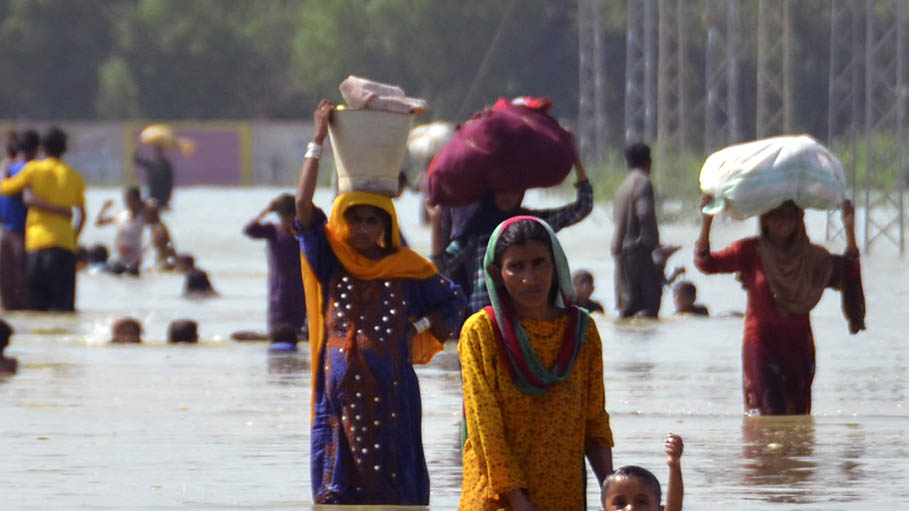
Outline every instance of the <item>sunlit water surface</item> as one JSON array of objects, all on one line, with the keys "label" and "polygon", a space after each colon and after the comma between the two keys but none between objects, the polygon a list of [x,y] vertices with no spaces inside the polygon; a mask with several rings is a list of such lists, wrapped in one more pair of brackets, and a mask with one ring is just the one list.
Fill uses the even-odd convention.
[{"label": "sunlit water surface", "polygon": [[[229,333],[242,329],[264,329],[266,296],[265,244],[243,238],[240,228],[283,189],[178,189],[174,210],[165,217],[179,250],[195,254],[198,265],[209,272],[220,297],[199,301],[183,299],[180,276],[147,272],[140,278],[79,274],[77,315],[5,314],[16,330],[9,354],[20,359],[20,373],[0,380],[0,509],[223,509],[228,508],[309,509],[309,366],[307,356],[268,356],[264,344],[231,342]],[[686,509],[786,510],[903,509],[909,501],[909,446],[907,402],[907,276],[895,249],[880,242],[863,262],[869,331],[850,337],[836,294],[829,291],[812,315],[819,356],[812,417],[745,418],[742,411],[740,350],[742,319],[730,316],[705,319],[672,317],[671,297],[664,295],[661,321],[616,322],[613,311],[612,264],[607,245],[612,232],[609,212],[597,209],[589,220],[559,233],[574,268],[587,267],[597,276],[597,296],[611,311],[596,321],[603,339],[607,405],[615,437],[615,464],[638,464],[651,468],[665,485],[667,474],[661,441],[669,430],[683,435],[686,447],[683,459]],[[418,368],[424,404],[423,439],[432,482],[431,510],[456,509],[460,484],[458,436],[460,389],[456,352],[451,345],[429,365]],[[699,298],[716,314],[744,310],[745,294],[732,276],[702,276],[693,268],[690,256],[697,228],[692,222],[663,226],[662,240],[685,247],[669,263],[688,267],[688,277],[699,286]],[[413,247],[425,253],[429,246],[428,229],[417,222],[418,199],[409,194],[397,202],[402,227]],[[107,345],[112,318],[127,315],[140,319],[146,329],[142,346]],[[197,346],[168,346],[164,341],[168,323],[181,317],[198,320],[203,341]],[[713,239],[715,248],[754,232],[754,222],[716,224]],[[89,190],[88,210],[93,216],[106,198],[120,198],[117,189]],[[88,226],[82,242],[112,242],[114,231]],[[809,234],[816,241],[824,240],[824,214],[809,214]],[[530,194],[527,205],[552,206],[565,199]],[[588,506],[595,510],[599,493],[591,480]],[[316,202],[327,208],[331,197],[320,191]],[[830,242],[830,249],[841,250],[842,242]]]}]

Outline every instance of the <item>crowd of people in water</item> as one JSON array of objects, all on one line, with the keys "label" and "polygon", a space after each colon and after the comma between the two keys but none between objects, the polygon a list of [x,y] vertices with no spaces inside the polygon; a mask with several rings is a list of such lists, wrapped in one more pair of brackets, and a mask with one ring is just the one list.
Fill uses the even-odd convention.
[{"label": "crowd of people in water", "polygon": [[[323,100],[313,114],[314,134],[303,161],[296,194],[280,194],[242,228],[244,236],[266,242],[268,269],[267,333],[237,332],[236,340],[268,338],[274,351],[296,351],[299,341],[308,341],[312,377],[310,466],[313,502],[320,504],[428,505],[430,484],[421,438],[421,396],[414,364],[427,364],[447,340],[456,340],[463,388],[462,444],[463,468],[461,510],[557,510],[586,508],[585,457],[601,487],[603,510],[678,510],[682,508],[682,437],[670,432],[663,442],[669,473],[665,502],[658,479],[648,470],[632,465],[613,468],[613,437],[605,401],[602,345],[594,315],[606,314],[606,306],[592,298],[596,280],[589,270],[572,271],[556,233],[587,218],[594,206],[593,189],[581,161],[575,161],[575,200],[563,206],[544,210],[523,207],[524,192],[492,191],[484,200],[466,207],[425,206],[432,236],[428,258],[407,247],[391,197],[364,191],[340,192],[327,213],[313,204],[323,144],[335,104]],[[144,199],[139,187],[126,188],[119,212],[112,201],[105,202],[95,218],[96,226],[115,226],[113,257],[104,245],[80,247],[77,240],[85,220],[85,181],[63,161],[67,135],[55,127],[39,137],[33,130],[8,135],[0,202],[0,299],[5,310],[73,311],[76,271],[108,272],[130,278],[148,269],[184,273],[187,296],[215,295],[207,274],[196,266],[193,256],[178,252],[161,215],[171,197],[172,175],[161,150],[152,161],[136,160],[160,172]],[[808,315],[827,286],[842,290],[851,329],[860,329],[863,312],[849,304],[861,282],[851,203],[842,209],[848,248],[840,257],[808,241],[801,208],[789,201],[760,217],[760,234],[712,252],[709,237],[712,216],[705,215],[693,262],[703,273],[737,273],[747,292],[743,357],[745,411],[760,414],[809,414],[815,349]],[[610,247],[615,263],[615,306],[618,318],[658,318],[664,288],[672,288],[675,313],[708,316],[708,308],[697,302],[697,289],[680,266],[666,274],[667,261],[680,247],[660,243],[648,145],[636,142],[624,150],[628,174],[614,197],[615,232]],[[143,326],[135,318],[118,318],[112,327],[112,343],[141,343]],[[197,342],[199,333],[193,320],[177,319],[168,326],[168,342]],[[0,319],[0,371],[15,372],[16,360],[2,355],[13,330]],[[155,263],[142,265],[148,247]]]}]

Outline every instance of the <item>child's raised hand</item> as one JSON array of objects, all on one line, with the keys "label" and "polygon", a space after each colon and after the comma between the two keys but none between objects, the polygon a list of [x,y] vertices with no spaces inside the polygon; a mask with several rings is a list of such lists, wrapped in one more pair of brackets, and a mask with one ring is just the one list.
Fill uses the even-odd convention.
[{"label": "child's raised hand", "polygon": [[667,464],[671,466],[679,463],[683,452],[683,443],[682,438],[678,435],[673,433],[669,433],[666,438],[664,444],[664,449],[667,455]]}]

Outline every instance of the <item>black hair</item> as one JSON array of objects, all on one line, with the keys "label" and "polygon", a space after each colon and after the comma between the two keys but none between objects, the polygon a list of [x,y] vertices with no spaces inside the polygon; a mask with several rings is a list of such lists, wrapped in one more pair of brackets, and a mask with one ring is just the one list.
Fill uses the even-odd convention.
[{"label": "black hair", "polygon": [[46,154],[51,157],[60,157],[67,151],[67,136],[65,132],[56,126],[51,126],[44,134],[41,138],[41,146],[43,147]]},{"label": "black hair", "polygon": [[143,329],[140,322],[134,318],[130,317],[117,319],[112,326],[112,333],[113,335],[112,342],[123,342],[119,340],[118,333],[122,333],[124,329],[136,335],[136,342],[141,342],[141,337]]},{"label": "black hair", "polygon": [[594,284],[594,278],[591,272],[585,269],[579,269],[574,272],[572,276],[572,280],[580,280],[586,283],[590,284]]},{"label": "black hair", "polygon": [[636,478],[644,482],[650,487],[658,506],[661,501],[661,490],[660,483],[653,473],[643,467],[632,465],[627,465],[619,468],[605,479],[602,489],[603,499],[608,493],[609,488],[617,479],[626,478]]},{"label": "black hair", "polygon": [[285,343],[296,344],[298,341],[298,331],[293,325],[286,323],[276,323],[269,333],[269,338],[271,343]]},{"label": "black hair", "polygon": [[92,245],[88,250],[87,257],[87,262],[94,264],[98,264],[107,262],[109,255],[107,247],[100,243]]},{"label": "black hair", "polygon": [[195,261],[193,256],[187,253],[181,253],[176,256],[176,262],[177,266],[183,266],[188,271],[195,267]]},{"label": "black hair", "polygon": [[207,273],[199,268],[193,268],[187,272],[184,285],[184,294],[199,293],[209,293],[214,291]]},{"label": "black hair", "polygon": [[279,196],[272,201],[270,205],[270,209],[281,216],[292,216],[296,214],[295,197],[290,194],[286,193]]},{"label": "black hair", "polygon": [[77,248],[75,255],[77,263],[87,263],[89,260],[89,252],[87,248],[80,244]]},{"label": "black hair", "polygon": [[13,130],[9,130],[6,135],[6,144],[5,146],[7,155],[9,158],[13,158],[18,155],[21,149],[19,137],[18,133]]},{"label": "black hair", "polygon": [[[548,230],[538,221],[523,219],[512,223],[501,232],[494,248],[493,265],[501,269],[502,258],[507,249],[516,245],[525,245],[532,241],[536,241],[546,246],[554,264],[555,260],[552,244]],[[554,270],[552,286],[550,292],[550,302],[554,301],[559,289],[556,272]],[[499,284],[500,295],[505,291]]]},{"label": "black hair", "polygon": [[629,144],[625,147],[624,152],[627,167],[630,169],[636,168],[643,169],[649,169],[652,163],[650,147],[646,144],[639,142]]},{"label": "black hair", "polygon": [[36,158],[40,145],[40,136],[35,130],[29,129],[22,133],[19,139],[19,148],[21,152],[28,160]]},{"label": "black hair", "polygon": [[0,319],[0,353],[9,344],[9,340],[11,336],[14,331],[12,327],[8,323],[2,319]]},{"label": "black hair", "polygon": [[536,241],[545,245],[549,250],[552,256],[552,245],[548,232],[542,224],[536,221],[524,219],[516,221],[504,229],[500,234],[495,246],[493,262],[496,266],[501,266],[501,259],[506,250],[514,245],[525,245],[531,241]]},{"label": "black hair", "polygon": [[133,196],[131,197],[141,198],[141,192],[138,186],[129,186],[124,189],[124,196]]},{"label": "black hair", "polygon": [[674,289],[675,292],[682,294],[691,298],[692,299],[696,299],[697,291],[696,286],[691,282],[687,280],[684,280],[677,283]]},{"label": "black hair", "polygon": [[198,339],[197,323],[194,321],[186,319],[172,321],[168,327],[168,343],[196,343]]}]

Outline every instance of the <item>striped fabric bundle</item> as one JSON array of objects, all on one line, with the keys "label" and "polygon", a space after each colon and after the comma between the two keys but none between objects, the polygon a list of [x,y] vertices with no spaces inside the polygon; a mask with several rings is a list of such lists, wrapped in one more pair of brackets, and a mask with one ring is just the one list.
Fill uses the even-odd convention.
[{"label": "striped fabric bundle", "polygon": [[808,135],[780,136],[729,146],[710,155],[702,167],[699,178],[701,191],[714,196],[714,201],[703,208],[703,213],[712,215],[722,213],[738,219],[742,219],[763,214],[790,199],[801,207],[825,210],[839,208],[846,197],[847,187],[842,164],[827,148]]}]

